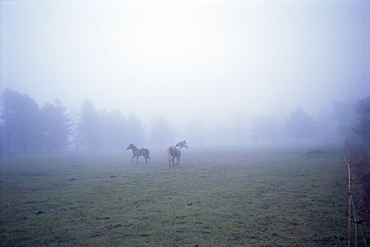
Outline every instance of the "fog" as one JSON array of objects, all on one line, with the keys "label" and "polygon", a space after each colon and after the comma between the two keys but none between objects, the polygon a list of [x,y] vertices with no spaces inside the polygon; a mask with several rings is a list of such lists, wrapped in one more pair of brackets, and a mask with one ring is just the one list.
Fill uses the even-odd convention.
[{"label": "fog", "polygon": [[[1,68],[1,89],[10,88],[31,96],[40,105],[59,99],[69,112],[77,113],[85,99],[91,100],[97,109],[118,110],[126,117],[133,112],[149,132],[153,119],[164,118],[174,130],[176,140],[191,138],[193,142],[202,145],[202,135],[208,135],[208,141],[222,141],[227,143],[231,136],[238,138],[240,131],[234,131],[245,124],[252,127],[261,115],[281,122],[298,106],[313,117],[318,125],[326,119],[336,101],[355,101],[370,95],[369,1],[221,1],[5,1],[1,1]],[[148,143],[152,142],[148,134]]]}]

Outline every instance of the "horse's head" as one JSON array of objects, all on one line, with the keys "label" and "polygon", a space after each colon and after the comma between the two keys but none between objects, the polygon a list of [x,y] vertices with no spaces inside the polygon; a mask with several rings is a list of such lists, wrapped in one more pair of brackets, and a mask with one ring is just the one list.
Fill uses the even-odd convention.
[{"label": "horse's head", "polygon": [[130,144],[127,148],[127,150],[132,149],[136,146],[134,144]]},{"label": "horse's head", "polygon": [[179,142],[175,145],[180,148],[184,147],[189,148],[185,140],[183,141]]}]

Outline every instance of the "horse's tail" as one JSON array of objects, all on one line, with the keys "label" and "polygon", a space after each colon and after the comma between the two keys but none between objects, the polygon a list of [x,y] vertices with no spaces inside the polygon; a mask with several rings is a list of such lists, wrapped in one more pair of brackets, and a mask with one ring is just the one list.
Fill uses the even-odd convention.
[{"label": "horse's tail", "polygon": [[172,151],[171,147],[167,149],[167,160],[170,161],[171,161],[172,155]]}]

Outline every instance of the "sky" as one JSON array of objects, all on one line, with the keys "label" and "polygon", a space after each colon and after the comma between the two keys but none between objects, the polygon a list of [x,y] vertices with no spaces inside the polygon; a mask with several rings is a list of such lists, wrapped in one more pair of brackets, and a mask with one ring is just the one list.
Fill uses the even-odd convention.
[{"label": "sky", "polygon": [[1,89],[10,88],[34,98],[41,108],[46,102],[53,103],[57,98],[69,109],[79,110],[84,99],[90,99],[98,109],[119,110],[125,115],[133,112],[146,123],[154,115],[162,115],[173,124],[180,124],[200,117],[206,121],[212,122],[227,118],[234,114],[247,114],[254,116],[261,114],[283,114],[300,106],[310,113],[327,110],[336,102],[363,98],[370,95],[370,16],[370,1],[346,1],[303,1],[210,1],[96,1],[1,1]]}]

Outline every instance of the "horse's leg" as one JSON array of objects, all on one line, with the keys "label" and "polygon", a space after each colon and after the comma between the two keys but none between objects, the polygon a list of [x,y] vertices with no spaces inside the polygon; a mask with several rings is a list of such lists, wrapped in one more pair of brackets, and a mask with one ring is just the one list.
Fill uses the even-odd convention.
[{"label": "horse's leg", "polygon": [[175,156],[173,156],[172,159],[172,166],[174,166],[174,162]]},{"label": "horse's leg", "polygon": [[136,156],[137,158],[137,164],[138,162],[138,157],[140,156]]},{"label": "horse's leg", "polygon": [[132,162],[135,162],[133,160],[135,156],[135,154],[132,158]]},{"label": "horse's leg", "polygon": [[145,150],[144,152],[144,156],[146,160],[147,163],[147,159],[150,159],[149,154],[149,150]]}]

